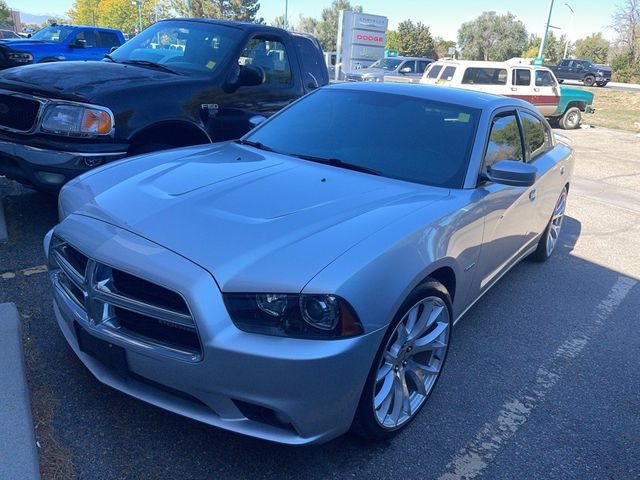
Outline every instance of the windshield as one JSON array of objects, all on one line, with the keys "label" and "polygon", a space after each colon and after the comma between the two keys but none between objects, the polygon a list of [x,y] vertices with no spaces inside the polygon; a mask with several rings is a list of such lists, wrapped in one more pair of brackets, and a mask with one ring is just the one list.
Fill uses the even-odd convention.
[{"label": "windshield", "polygon": [[138,35],[132,38],[111,54],[113,61],[124,63],[134,61],[150,62],[168,66],[174,70],[184,70],[204,72],[213,72],[225,59],[228,54],[238,42],[242,32],[234,28],[210,23],[191,21],[162,21],[151,26]]},{"label": "windshield", "polygon": [[71,33],[74,29],[72,27],[64,26],[49,26],[34,34],[31,38],[33,40],[47,41],[59,43],[64,41]]},{"label": "windshield", "polygon": [[387,71],[391,71],[395,70],[402,60],[391,58],[382,58],[372,64],[369,68],[379,68]]},{"label": "windshield", "polygon": [[367,91],[320,89],[294,104],[243,138],[280,153],[325,159],[334,164],[336,160],[374,171],[383,176],[419,183],[450,188],[462,188],[476,125],[480,111],[463,106],[443,103],[407,96]]}]

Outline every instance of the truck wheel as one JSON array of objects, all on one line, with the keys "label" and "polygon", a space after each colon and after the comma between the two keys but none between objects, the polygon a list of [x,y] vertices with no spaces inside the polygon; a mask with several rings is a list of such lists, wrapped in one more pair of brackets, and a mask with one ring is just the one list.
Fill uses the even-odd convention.
[{"label": "truck wheel", "polygon": [[584,85],[590,87],[594,85],[595,81],[595,77],[591,75],[589,75],[585,77],[583,81]]},{"label": "truck wheel", "polygon": [[602,82],[596,82],[596,85],[599,87],[605,87],[607,85],[608,81],[604,81]]},{"label": "truck wheel", "polygon": [[581,122],[581,112],[579,108],[575,107],[571,107],[566,110],[564,114],[561,118],[559,122],[561,128],[568,130],[578,128]]}]

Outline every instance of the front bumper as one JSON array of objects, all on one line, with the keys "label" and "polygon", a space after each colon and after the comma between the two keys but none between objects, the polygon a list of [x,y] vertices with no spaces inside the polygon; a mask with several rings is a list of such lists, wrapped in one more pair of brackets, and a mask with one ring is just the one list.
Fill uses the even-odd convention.
[{"label": "front bumper", "polygon": [[64,183],[94,167],[126,156],[127,152],[121,149],[90,152],[72,151],[62,151],[37,147],[9,141],[0,140],[0,174],[25,184],[32,185],[40,190],[56,192],[61,188]]},{"label": "front bumper", "polygon": [[[72,215],[54,229],[56,234],[93,259],[176,291],[184,297],[196,322],[203,353],[196,361],[183,361],[122,337],[115,337],[93,323],[56,284],[54,271],[54,310],[59,326],[72,349],[99,381],[132,396],[162,408],[217,427],[280,443],[299,445],[326,441],[347,431],[351,425],[363,386],[384,333],[384,328],[359,337],[341,340],[302,340],[251,334],[238,330],[230,320],[215,281],[207,271],[178,255],[127,231],[87,217]],[[111,368],[80,350],[75,323],[93,336],[125,349],[127,369],[126,375]]]}]

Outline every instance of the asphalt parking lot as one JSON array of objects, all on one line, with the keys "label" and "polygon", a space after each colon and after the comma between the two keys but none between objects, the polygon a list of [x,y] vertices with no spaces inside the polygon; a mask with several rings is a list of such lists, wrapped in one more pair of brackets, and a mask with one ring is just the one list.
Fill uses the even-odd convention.
[{"label": "asphalt parking lot", "polygon": [[0,302],[15,302],[22,316],[29,385],[44,478],[118,479],[123,478],[369,478],[611,479],[640,477],[640,240],[640,138],[635,134],[595,128],[560,133],[571,137],[578,161],[559,248],[546,264],[523,263],[517,266],[471,309],[455,329],[447,367],[425,410],[405,432],[391,442],[370,445],[347,435],[325,445],[297,448],[277,445],[218,430],[147,405],[100,384],[86,370],[67,345],[55,324],[41,238],[56,222],[56,200],[0,178],[0,194],[3,198],[9,237],[8,243],[0,245]]}]

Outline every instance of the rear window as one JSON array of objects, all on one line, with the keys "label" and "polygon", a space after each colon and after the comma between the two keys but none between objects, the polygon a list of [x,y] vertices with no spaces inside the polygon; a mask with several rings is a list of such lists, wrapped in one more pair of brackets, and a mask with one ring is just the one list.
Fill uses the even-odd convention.
[{"label": "rear window", "polygon": [[507,79],[507,70],[498,68],[474,67],[468,67],[465,71],[462,81],[463,84],[495,85],[506,85]]},{"label": "rear window", "polygon": [[449,82],[451,81],[455,73],[456,69],[456,67],[451,66],[447,66],[442,73],[441,78],[440,76],[440,81],[444,81]]},{"label": "rear window", "polygon": [[434,79],[436,79],[442,69],[442,65],[433,65],[427,72],[427,78]]}]

